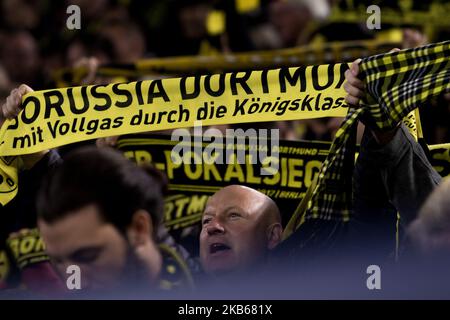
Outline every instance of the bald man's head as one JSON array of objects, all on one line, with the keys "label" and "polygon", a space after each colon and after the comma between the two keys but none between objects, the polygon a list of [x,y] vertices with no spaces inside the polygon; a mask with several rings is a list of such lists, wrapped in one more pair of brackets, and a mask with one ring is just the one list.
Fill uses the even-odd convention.
[{"label": "bald man's head", "polygon": [[202,220],[202,229],[200,237],[200,256],[203,268],[207,273],[236,272],[250,269],[264,261],[268,251],[274,248],[281,240],[282,229],[281,224],[281,215],[274,201],[260,192],[244,186],[232,185],[220,190],[211,197],[207,203]]}]

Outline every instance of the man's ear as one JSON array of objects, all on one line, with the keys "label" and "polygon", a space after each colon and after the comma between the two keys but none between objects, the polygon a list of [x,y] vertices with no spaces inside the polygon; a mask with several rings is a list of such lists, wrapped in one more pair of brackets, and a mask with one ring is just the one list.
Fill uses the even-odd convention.
[{"label": "man's ear", "polygon": [[274,249],[281,241],[282,239],[282,231],[283,233],[282,227],[280,223],[274,223],[267,228],[267,248],[270,250]]},{"label": "man's ear", "polygon": [[127,230],[127,234],[130,244],[135,247],[136,246],[144,245],[152,239],[153,230],[152,219],[149,213],[146,210],[140,209],[134,213],[130,224]]}]

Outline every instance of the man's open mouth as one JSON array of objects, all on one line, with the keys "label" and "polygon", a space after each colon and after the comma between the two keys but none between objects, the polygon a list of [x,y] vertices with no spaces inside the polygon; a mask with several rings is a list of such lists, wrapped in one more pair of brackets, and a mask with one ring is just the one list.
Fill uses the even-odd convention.
[{"label": "man's open mouth", "polygon": [[230,247],[222,243],[212,243],[214,244],[210,245],[210,253],[213,254],[219,252],[226,251],[231,249]]}]

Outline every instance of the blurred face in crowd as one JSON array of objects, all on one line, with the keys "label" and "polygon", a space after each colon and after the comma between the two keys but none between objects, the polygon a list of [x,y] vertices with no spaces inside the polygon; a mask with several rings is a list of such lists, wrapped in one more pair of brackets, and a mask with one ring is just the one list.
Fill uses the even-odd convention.
[{"label": "blurred face in crowd", "polygon": [[[42,237],[46,246],[46,250],[57,270],[63,278],[67,277],[66,271],[68,266],[73,265],[79,266],[81,271],[81,289],[102,290],[119,286],[132,279],[133,275],[142,270],[143,262],[135,252],[137,248],[145,248],[147,243],[151,243],[150,228],[151,230],[148,214],[144,211],[136,213],[131,226],[127,228],[127,235],[125,236],[113,225],[104,221],[97,206],[92,204],[69,213],[59,220],[48,224],[40,218],[38,223]],[[155,255],[156,261],[159,256]]]},{"label": "blurred face in crowd", "polygon": [[115,57],[116,62],[125,63],[131,63],[137,60],[142,58],[145,52],[145,41],[143,36],[138,27],[132,24],[118,24],[114,25],[107,25],[101,30],[101,34],[106,38],[112,43],[114,49]]},{"label": "blurred face in crowd", "polygon": [[187,39],[200,39],[206,36],[206,21],[208,13],[211,9],[209,5],[202,3],[184,7],[180,10],[179,14],[179,18],[181,26],[181,29]]},{"label": "blurred face in crowd", "polygon": [[292,3],[285,1],[278,1],[270,4],[269,11],[270,21],[278,32],[284,46],[288,47],[296,45],[300,35],[307,25],[311,18],[311,14],[307,8],[296,3]]},{"label": "blurred face in crowd", "polygon": [[105,13],[108,4],[108,0],[72,0],[68,1],[65,2],[67,6],[71,5],[75,5],[79,6],[83,16],[83,18],[92,19],[96,17],[98,17]]},{"label": "blurred face in crowd", "polygon": [[450,251],[450,179],[447,177],[437,186],[429,196],[423,205],[417,217],[407,228],[407,235],[415,249],[421,254],[425,256],[430,255],[440,255],[448,259]]},{"label": "blurred face in crowd", "polygon": [[11,83],[8,75],[5,69],[1,66],[0,67],[0,102],[8,96],[11,89],[12,84]]},{"label": "blurred face in crowd", "polygon": [[207,204],[203,215],[200,239],[200,257],[203,268],[207,273],[219,275],[225,273],[231,273],[245,271],[264,262],[269,250],[273,249],[281,241],[281,219],[278,209],[272,200],[258,191],[242,186],[233,185],[223,188],[211,197]]},{"label": "blurred face in crowd", "polygon": [[20,32],[18,33],[7,36],[8,46],[3,46],[2,59],[2,63],[6,70],[10,76],[12,81],[27,83],[32,83],[37,72],[40,66],[40,60],[38,47],[34,38],[28,32]]}]

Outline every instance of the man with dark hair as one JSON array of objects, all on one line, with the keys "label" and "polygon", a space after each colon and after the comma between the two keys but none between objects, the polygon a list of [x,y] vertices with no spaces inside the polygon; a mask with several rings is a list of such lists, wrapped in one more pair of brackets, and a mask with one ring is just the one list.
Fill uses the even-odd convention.
[{"label": "man with dark hair", "polygon": [[153,287],[166,287],[169,282],[167,277],[179,277],[177,285],[185,285],[191,282],[188,267],[174,251],[165,246],[161,248],[155,241],[158,228],[162,218],[163,198],[160,183],[142,168],[129,161],[118,152],[111,149],[98,149],[94,147],[87,147],[75,151],[66,158],[63,164],[49,174],[38,195],[38,224],[47,252],[60,274],[65,274],[68,265],[77,265],[81,269],[81,288],[102,290],[111,288],[132,289],[138,292]]}]

